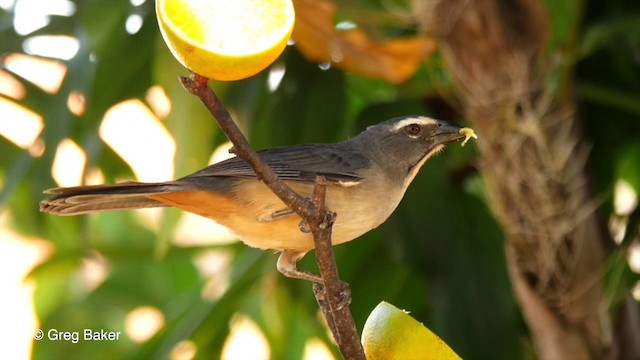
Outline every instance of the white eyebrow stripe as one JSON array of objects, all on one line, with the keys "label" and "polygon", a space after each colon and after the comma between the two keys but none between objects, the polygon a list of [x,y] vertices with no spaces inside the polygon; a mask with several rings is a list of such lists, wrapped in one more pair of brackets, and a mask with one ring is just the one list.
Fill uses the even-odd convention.
[{"label": "white eyebrow stripe", "polygon": [[412,117],[405,119],[401,120],[392,127],[392,131],[397,131],[403,128],[407,125],[417,123],[424,125],[432,125],[437,123],[436,120],[426,117]]}]

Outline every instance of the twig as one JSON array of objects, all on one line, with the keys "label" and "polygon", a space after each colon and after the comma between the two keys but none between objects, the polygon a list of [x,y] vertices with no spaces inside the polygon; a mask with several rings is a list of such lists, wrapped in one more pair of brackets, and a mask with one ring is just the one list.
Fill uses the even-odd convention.
[{"label": "twig", "polygon": [[357,330],[348,305],[351,299],[348,285],[340,280],[333,252],[331,240],[332,226],[336,215],[325,208],[326,188],[326,179],[318,174],[316,178],[313,195],[313,202],[319,211],[325,214],[324,220],[317,229],[312,228],[317,261],[324,285],[313,283],[314,294],[337,344],[343,356],[347,359],[359,359],[366,360]]},{"label": "twig", "polygon": [[280,199],[304,219],[313,220],[307,223],[318,223],[322,221],[323,215],[312,205],[310,200],[302,197],[293,191],[281,181],[279,181],[277,175],[263,162],[236,125],[229,112],[222,104],[216,95],[208,85],[208,78],[193,73],[188,77],[180,77],[180,81],[186,90],[200,99],[217,121],[221,129],[233,144],[234,151],[236,155],[248,163],[254,170],[259,180],[263,181]]},{"label": "twig", "polygon": [[228,112],[208,85],[208,79],[192,72],[189,77],[180,77],[180,81],[186,90],[199,98],[217,121],[221,129],[233,144],[235,154],[251,166],[259,179],[265,183],[284,203],[297,213],[313,232],[317,261],[324,286],[314,283],[314,293],[330,328],[342,355],[346,359],[366,360],[351,313],[348,306],[350,298],[347,284],[340,281],[332,250],[331,239],[332,225],[335,214],[328,212],[325,208],[326,182],[321,176],[316,181],[312,201],[299,195],[289,188],[261,159],[238,128]]}]

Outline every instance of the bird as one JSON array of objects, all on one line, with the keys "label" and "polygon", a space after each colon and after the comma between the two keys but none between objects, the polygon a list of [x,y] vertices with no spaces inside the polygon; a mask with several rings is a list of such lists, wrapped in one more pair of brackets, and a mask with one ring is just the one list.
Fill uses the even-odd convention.
[{"label": "bird", "polygon": [[[311,197],[317,176],[323,176],[327,185],[325,203],[326,208],[336,214],[332,232],[332,246],[351,241],[384,223],[398,206],[408,187],[427,160],[442,150],[448,144],[464,138],[463,144],[471,137],[476,137],[473,130],[423,116],[402,116],[370,126],[358,135],[338,143],[296,145],[263,150],[258,152],[262,160],[293,190],[303,197]],[[211,219],[227,228],[246,244],[252,247],[280,251],[276,267],[284,276],[323,283],[318,275],[298,269],[297,262],[314,247],[313,236],[300,230],[301,218],[284,204],[266,185],[259,180],[251,167],[239,157],[233,157],[176,180],[150,183],[138,182],[54,188],[44,192],[53,196],[40,202],[40,212],[68,216],[106,211],[160,207],[173,207]]]}]

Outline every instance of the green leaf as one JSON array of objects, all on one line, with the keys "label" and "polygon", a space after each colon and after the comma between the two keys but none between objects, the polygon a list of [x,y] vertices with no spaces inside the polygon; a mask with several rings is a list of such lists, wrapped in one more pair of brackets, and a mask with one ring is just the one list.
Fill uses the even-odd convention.
[{"label": "green leaf", "polygon": [[637,194],[640,194],[640,143],[636,142],[634,143],[629,143],[626,147],[622,149],[618,158],[617,167],[617,173],[619,178],[625,180],[633,187]]}]

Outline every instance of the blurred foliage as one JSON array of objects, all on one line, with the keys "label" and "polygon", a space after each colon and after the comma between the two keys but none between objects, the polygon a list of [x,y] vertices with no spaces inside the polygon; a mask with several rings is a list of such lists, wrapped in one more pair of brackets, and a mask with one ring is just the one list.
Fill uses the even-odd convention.
[{"label": "blurred foliage", "polygon": [[[131,169],[97,135],[105,111],[123,100],[135,98],[146,103],[145,94],[152,85],[161,85],[172,101],[172,112],[163,122],[178,144],[175,159],[176,178],[205,166],[212,151],[225,140],[199,102],[181,89],[176,77],[187,74],[170,55],[159,36],[151,0],[134,7],[129,0],[74,1],[76,12],[71,16],[52,16],[50,24],[29,35],[18,35],[10,25],[14,14],[0,9],[0,59],[11,53],[22,53],[22,42],[33,35],[67,34],[81,41],[77,55],[65,63],[68,69],[60,91],[50,95],[14,73],[14,77],[25,86],[28,96],[15,101],[43,117],[45,125],[41,137],[47,149],[37,157],[0,137],[0,211],[10,213],[10,226],[19,233],[49,239],[56,253],[34,271],[36,308],[43,329],[124,331],[124,317],[134,308],[147,305],[159,308],[165,316],[165,327],[149,341],[138,345],[126,336],[115,342],[35,342],[34,358],[166,358],[178,342],[189,338],[196,345],[198,358],[217,358],[228,335],[231,321],[238,312],[250,317],[260,328],[269,342],[272,359],[301,359],[306,342],[313,337],[331,344],[308,283],[283,278],[275,269],[276,255],[239,244],[178,248],[170,245],[179,213],[167,209],[160,232],[152,231],[130,212],[64,218],[40,214],[37,209],[44,189],[56,186],[50,174],[56,147],[63,139],[70,138],[85,150],[89,164],[100,168],[110,183],[117,178],[134,178]],[[408,309],[465,359],[529,358],[527,334],[514,300],[504,262],[502,235],[485,204],[482,180],[474,169],[477,154],[472,146],[452,146],[424,167],[393,216],[384,225],[353,242],[334,248],[342,278],[350,284],[353,296],[352,311],[360,328],[370,312],[381,300]],[[409,114],[424,114],[464,124],[464,119],[438,93],[448,93],[446,70],[440,67],[437,54],[429,57],[413,77],[397,86],[334,68],[324,70],[290,46],[274,65],[286,70],[280,85],[273,93],[267,86],[269,70],[245,81],[212,84],[258,149],[298,143],[339,141],[387,118]],[[640,8],[635,1],[547,1],[552,21],[549,61],[568,61],[575,86],[575,98],[587,141],[593,145],[589,165],[594,193],[605,200],[600,212],[603,224],[612,216],[613,184],[622,177],[640,194],[640,26]],[[355,19],[373,36],[390,36],[415,32],[415,26],[407,21],[409,5],[402,1],[359,0],[339,4],[336,21]],[[230,285],[222,296],[210,301],[200,296],[209,279],[196,267],[195,258],[213,248],[230,255]],[[607,288],[627,293],[636,281],[623,257],[615,255]],[[98,258],[108,264],[108,277],[94,290],[83,285],[80,272],[86,260]],[[84,93],[87,110],[78,117],[66,107],[71,91]],[[133,35],[124,30],[128,15],[141,15],[144,25]],[[639,216],[630,216],[628,230],[637,234]],[[315,269],[313,255],[303,259],[302,268]],[[141,146],[145,146],[145,134],[139,134]]]}]

